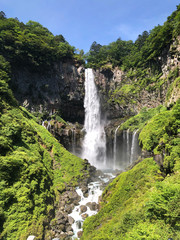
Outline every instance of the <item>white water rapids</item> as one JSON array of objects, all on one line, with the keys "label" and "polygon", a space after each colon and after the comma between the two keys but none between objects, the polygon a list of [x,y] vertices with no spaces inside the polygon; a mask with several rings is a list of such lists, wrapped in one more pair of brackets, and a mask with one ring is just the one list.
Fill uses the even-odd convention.
[{"label": "white water rapids", "polygon": [[84,101],[85,115],[85,121],[84,125],[85,135],[83,142],[82,152],[82,156],[80,157],[88,159],[91,164],[100,169],[105,168],[106,164],[106,138],[104,128],[104,123],[101,118],[100,100],[98,94],[94,80],[94,76],[93,71],[92,69],[86,69],[85,72],[85,97]]},{"label": "white water rapids", "polygon": [[[102,194],[102,183],[106,183],[111,179],[115,176],[114,175],[109,173],[110,174],[106,173],[104,177],[99,177],[99,181],[95,182],[92,182],[88,184],[88,196],[86,197],[84,197],[82,190],[78,187],[76,190],[76,191],[81,198],[81,200],[79,203],[79,205],[74,208],[71,214],[68,215],[74,219],[74,223],[72,225],[74,236],[73,235],[72,239],[77,239],[78,237],[78,232],[82,231],[82,227],[84,219],[83,220],[83,215],[86,214],[89,216],[91,216],[97,214],[97,209],[92,211],[88,205],[88,203],[94,203],[98,204],[99,198]],[[81,207],[82,205],[87,206],[87,210],[85,212],[81,213],[80,205]]]}]

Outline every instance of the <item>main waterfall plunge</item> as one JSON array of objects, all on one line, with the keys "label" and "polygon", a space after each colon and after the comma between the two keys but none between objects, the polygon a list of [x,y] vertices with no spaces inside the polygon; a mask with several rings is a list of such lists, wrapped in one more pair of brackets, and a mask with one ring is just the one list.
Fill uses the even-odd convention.
[{"label": "main waterfall plunge", "polygon": [[84,101],[85,113],[85,118],[84,129],[86,133],[83,141],[82,152],[82,158],[85,158],[89,160],[91,164],[98,168],[102,168],[101,169],[106,167],[106,138],[104,128],[104,121],[103,121],[101,116],[100,101],[94,80],[94,77],[92,69],[86,69],[85,72],[85,97]]},{"label": "main waterfall plunge", "polygon": [[140,149],[138,143],[138,135],[136,130],[132,135],[129,131],[124,131],[122,135],[118,136],[117,137],[117,133],[119,126],[115,129],[114,138],[111,145],[106,143],[106,137],[104,129],[106,121],[102,118],[101,111],[100,100],[97,89],[95,84],[93,70],[91,69],[85,69],[85,96],[84,100],[85,116],[85,121],[84,126],[85,134],[82,145],[82,152],[81,157],[88,159],[90,163],[99,169],[113,169],[111,170],[119,169],[123,170],[124,169],[135,160],[136,160],[140,152]]},{"label": "main waterfall plunge", "polygon": [[[100,99],[94,79],[93,69],[85,69],[85,96],[84,100],[85,116],[84,128],[83,129],[85,133],[84,138],[82,136],[82,131],[80,127],[78,130],[78,125],[70,123],[69,124],[70,129],[66,130],[64,136],[69,137],[68,140],[64,137],[64,144],[69,151],[78,156],[82,158],[86,159],[93,165],[97,168],[101,170],[123,170],[129,166],[133,162],[137,159],[141,152],[138,141],[138,130],[135,130],[133,133],[128,130],[123,131],[119,131],[120,125],[113,128],[110,133],[111,135],[113,131],[113,137],[108,135],[106,140],[105,126],[107,128],[107,123],[101,114],[101,110]],[[51,131],[51,126],[50,121],[45,120],[42,124],[45,128]],[[69,132],[71,133],[69,136]]]}]

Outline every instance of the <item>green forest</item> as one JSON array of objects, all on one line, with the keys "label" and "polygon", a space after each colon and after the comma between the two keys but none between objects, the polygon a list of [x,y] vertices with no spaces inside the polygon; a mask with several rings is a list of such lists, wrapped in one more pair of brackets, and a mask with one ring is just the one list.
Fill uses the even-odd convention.
[{"label": "green forest", "polygon": [[158,58],[164,49],[168,49],[174,38],[176,38],[180,33],[180,6],[178,5],[176,11],[172,13],[172,15],[168,17],[163,26],[159,25],[155,27],[149,32],[145,30],[142,34],[139,35],[135,42],[131,41],[124,41],[119,38],[114,42],[103,46],[95,41],[91,44],[90,51],[86,55],[86,59],[88,63],[87,66],[93,68],[109,68],[117,66],[124,70],[135,69],[150,68],[154,73],[159,70],[160,63]]},{"label": "green forest", "polygon": [[[178,42],[177,38],[180,34],[180,4],[162,26],[158,25],[150,31],[145,31],[139,35],[135,42],[118,39],[108,45],[103,46],[94,41],[88,53],[84,54],[83,50],[79,50],[69,44],[62,35],[55,36],[38,22],[29,21],[26,25],[15,18],[6,18],[5,12],[0,12],[0,240],[25,240],[30,235],[34,234],[37,240],[51,240],[50,229],[50,222],[55,221],[55,211],[60,197],[70,186],[74,188],[89,177],[89,166],[86,161],[72,154],[65,149],[52,134],[39,124],[41,114],[30,112],[19,104],[14,96],[14,92],[10,87],[14,68],[21,66],[35,72],[48,71],[57,62],[70,62],[76,66],[87,68],[99,69],[107,72],[117,68],[121,70],[126,74],[126,78],[116,88],[109,91],[106,100],[109,105],[118,104],[122,106],[131,106],[136,105],[141,97],[142,90],[146,90],[149,94],[166,90],[164,102],[156,108],[143,107],[136,116],[131,114],[122,119],[122,123],[118,131],[121,132],[128,129],[132,132],[138,129],[139,135],[139,141],[142,151],[151,155],[145,158],[140,157],[130,169],[119,174],[104,190],[100,204],[100,210],[96,215],[87,218],[84,222],[82,240],[146,240],[167,240],[171,238],[175,240],[180,239],[180,107],[180,98],[168,105],[168,102],[175,90],[180,89],[180,70],[178,66],[170,69],[167,78],[162,78],[161,60],[162,52],[176,54],[180,57],[178,50],[171,43]],[[57,119],[63,121],[58,115]]]},{"label": "green forest", "polygon": [[15,66],[19,65],[32,67],[31,69],[41,70],[45,67],[47,68],[51,66],[54,62],[58,61],[74,60],[82,64],[84,61],[82,57],[83,51],[79,51],[69,44],[62,35],[58,35],[54,36],[48,29],[44,27],[39,23],[34,21],[30,21],[25,24],[21,22],[15,18],[6,18],[5,14],[1,11],[0,18],[0,54],[4,56],[7,60]]}]

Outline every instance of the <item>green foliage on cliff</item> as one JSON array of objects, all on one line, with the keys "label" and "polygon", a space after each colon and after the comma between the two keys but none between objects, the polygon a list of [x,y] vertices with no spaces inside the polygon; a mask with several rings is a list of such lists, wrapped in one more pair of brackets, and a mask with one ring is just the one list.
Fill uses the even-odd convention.
[{"label": "green foliage on cliff", "polygon": [[153,158],[146,158],[133,167],[131,170],[122,173],[111,183],[107,186],[103,193],[101,204],[101,208],[98,214],[86,219],[82,229],[84,230],[82,240],[104,240],[137,239],[141,240],[144,239],[155,240],[159,239],[166,240],[169,238],[176,240],[180,239],[180,173],[180,139],[179,135],[180,117],[180,100],[170,111],[161,106],[155,109],[148,110],[144,109],[136,116],[130,119],[122,125],[122,129],[130,128],[131,130],[139,128],[142,130],[139,137],[142,146],[144,150],[154,151],[154,155],[161,155],[164,160],[162,166],[162,163],[157,164]]},{"label": "green foliage on cliff", "polygon": [[[167,77],[161,78],[162,74],[154,73],[150,73],[147,69],[143,69],[139,68],[138,69],[130,70],[126,73],[126,77],[121,81],[115,89],[109,91],[108,96],[108,103],[111,105],[117,104],[121,107],[126,107],[127,105],[136,106],[140,103],[141,106],[142,97],[146,104],[149,100],[149,96],[153,97],[155,102],[158,97],[160,102],[161,95],[167,92],[166,101],[170,99],[173,89],[178,89],[179,85],[179,68],[177,67],[170,71]],[[169,84],[171,86],[168,88]],[[133,108],[132,111],[133,114]]]},{"label": "green foliage on cliff", "polygon": [[0,57],[0,110],[2,111],[4,109],[8,109],[9,105],[7,102],[8,102],[15,106],[17,104],[15,98],[14,98],[11,90],[9,89],[8,84],[8,83],[10,79],[9,75],[10,73],[10,68],[9,64],[4,58],[1,54]]},{"label": "green foliage on cliff", "polygon": [[166,96],[166,97],[167,102],[170,98],[173,91],[178,91],[176,90],[180,89],[180,77],[177,78],[173,81],[168,89]]},{"label": "green foliage on cliff", "polygon": [[179,135],[180,117],[180,100],[178,100],[175,106],[169,111],[165,111],[161,113],[158,114],[150,119],[148,123],[142,130],[139,136],[140,143],[143,149],[148,151],[152,151],[155,155],[159,154],[159,155],[163,156],[164,161],[163,164],[163,168],[166,174],[169,173],[173,172],[174,167],[180,160],[180,139]]},{"label": "green foliage on cliff", "polygon": [[167,110],[166,109],[165,107],[160,105],[156,108],[147,109],[146,107],[142,109],[141,109],[140,113],[130,118],[125,122],[121,125],[120,129],[122,130],[126,130],[128,129],[132,132],[137,129],[138,129],[140,132],[143,128],[151,118],[161,112],[162,112],[163,115],[163,112]]},{"label": "green foliage on cliff", "polygon": [[9,81],[8,66],[3,57],[0,57],[0,104],[0,193],[0,238],[3,240],[22,240],[26,239],[28,235],[34,234],[38,240],[42,240],[50,222],[54,215],[53,210],[61,194],[66,188],[66,186],[75,186],[88,174],[85,168],[85,164],[83,160],[69,153],[44,127],[37,124],[36,118],[29,113],[23,108],[18,107],[11,91],[9,90],[7,81]]},{"label": "green foliage on cliff", "polygon": [[140,133],[139,138],[139,142],[143,150],[151,152],[155,155],[159,155],[164,156],[164,161],[163,168],[166,173],[171,172],[174,166],[174,162],[180,157],[179,143],[180,144],[179,132],[180,120],[179,122],[180,117],[179,112],[180,114],[180,100],[178,100],[171,110],[167,110],[164,106],[159,106],[153,109],[149,109],[143,108],[137,115],[130,118],[121,125],[120,129],[125,130],[129,129],[132,132],[137,129]]},{"label": "green foliage on cliff", "polygon": [[0,18],[0,52],[7,60],[15,65],[27,66],[38,69],[42,67],[46,67],[50,66],[55,62],[60,60],[63,61],[69,59],[79,61],[82,63],[84,57],[75,52],[75,48],[66,41],[62,35],[55,36],[46,28],[37,22],[31,21],[26,24],[20,22],[16,19],[10,18]]}]

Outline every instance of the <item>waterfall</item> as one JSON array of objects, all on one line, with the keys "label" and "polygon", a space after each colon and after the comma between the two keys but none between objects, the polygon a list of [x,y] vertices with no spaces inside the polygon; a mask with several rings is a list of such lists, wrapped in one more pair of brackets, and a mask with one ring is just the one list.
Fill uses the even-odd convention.
[{"label": "waterfall", "polygon": [[137,130],[133,132],[132,143],[131,149],[130,162],[131,164],[133,162],[133,158],[135,153],[135,146],[136,136],[137,131],[138,133],[138,128]]},{"label": "waterfall", "polygon": [[42,122],[42,126],[45,127],[49,132],[51,128],[51,124],[50,121],[45,120],[45,121]]},{"label": "waterfall", "polygon": [[28,240],[34,240],[35,238],[35,236],[34,235],[30,235],[27,239]]},{"label": "waterfall", "polygon": [[127,135],[127,158],[129,162],[130,160],[130,150],[129,143],[130,145],[129,138],[129,128],[126,133]]},{"label": "waterfall", "polygon": [[82,158],[85,158],[89,160],[91,164],[98,168],[104,168],[106,165],[106,138],[104,128],[104,124],[101,118],[100,104],[100,100],[98,94],[94,80],[94,77],[92,69],[86,69],[85,72],[85,96],[84,100],[85,116],[85,121],[84,125],[85,135],[82,146]]},{"label": "waterfall", "polygon": [[115,171],[116,163],[116,155],[117,141],[117,130],[119,129],[120,125],[115,129],[114,137],[114,141],[113,152],[113,168]]}]

